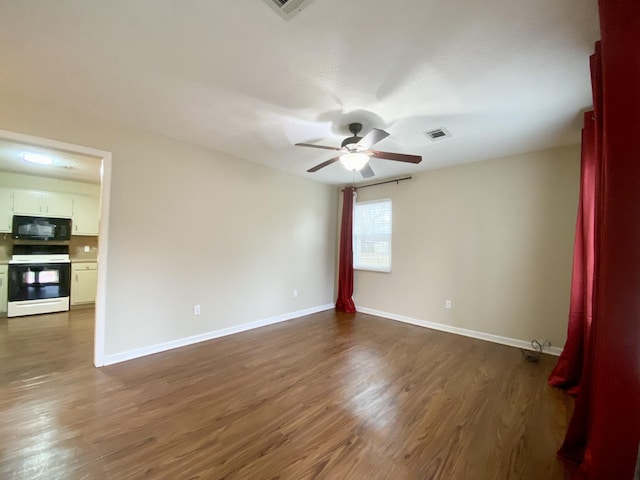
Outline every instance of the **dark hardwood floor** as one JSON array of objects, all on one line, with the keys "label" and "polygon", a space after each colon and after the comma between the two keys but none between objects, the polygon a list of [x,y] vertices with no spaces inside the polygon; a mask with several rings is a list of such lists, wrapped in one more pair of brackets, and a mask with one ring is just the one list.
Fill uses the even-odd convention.
[{"label": "dark hardwood floor", "polygon": [[525,363],[516,349],[412,326],[363,314],[350,317],[327,312],[99,369],[92,367],[93,310],[0,320],[0,478],[5,479],[346,479],[472,479],[517,479],[552,480],[568,478],[555,455],[565,431],[573,402],[561,392],[548,388],[545,380],[556,359],[544,356],[540,364]]}]

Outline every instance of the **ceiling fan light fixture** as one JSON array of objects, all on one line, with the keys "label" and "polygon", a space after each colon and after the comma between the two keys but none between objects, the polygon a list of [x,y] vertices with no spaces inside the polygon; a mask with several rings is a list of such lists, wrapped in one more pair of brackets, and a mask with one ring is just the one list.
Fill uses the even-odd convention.
[{"label": "ceiling fan light fixture", "polygon": [[362,170],[369,160],[369,156],[365,153],[357,152],[352,152],[340,156],[340,161],[347,170],[354,171],[358,171]]}]

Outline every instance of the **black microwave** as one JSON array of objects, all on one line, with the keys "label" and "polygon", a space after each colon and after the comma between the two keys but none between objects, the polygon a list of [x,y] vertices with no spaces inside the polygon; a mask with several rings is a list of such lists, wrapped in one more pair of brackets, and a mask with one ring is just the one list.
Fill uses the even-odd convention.
[{"label": "black microwave", "polygon": [[71,219],[60,218],[23,216],[13,216],[12,235],[14,239],[45,241],[61,241],[70,240],[71,232]]}]

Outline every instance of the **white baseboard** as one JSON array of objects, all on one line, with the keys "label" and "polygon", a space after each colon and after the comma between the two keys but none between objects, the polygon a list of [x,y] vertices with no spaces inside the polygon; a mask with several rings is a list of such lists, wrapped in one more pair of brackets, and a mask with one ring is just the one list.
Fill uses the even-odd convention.
[{"label": "white baseboard", "polygon": [[[531,349],[531,342],[523,340],[500,336],[496,335],[443,324],[421,320],[405,316],[377,310],[360,306],[355,306],[358,312],[364,313],[397,321],[432,329],[460,335],[496,343],[519,348]],[[544,348],[544,353],[559,356],[564,349],[552,346]]]},{"label": "white baseboard", "polygon": [[173,349],[190,345],[197,343],[270,325],[335,308],[333,303],[284,314],[231,327],[212,331],[201,334],[136,349],[119,353],[107,355],[103,356],[103,366],[110,365]]}]

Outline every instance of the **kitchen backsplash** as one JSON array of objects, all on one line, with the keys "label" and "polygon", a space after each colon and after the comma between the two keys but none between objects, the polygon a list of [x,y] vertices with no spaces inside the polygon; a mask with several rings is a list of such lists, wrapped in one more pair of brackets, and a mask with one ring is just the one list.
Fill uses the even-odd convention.
[{"label": "kitchen backsplash", "polygon": [[[69,252],[71,260],[96,260],[98,255],[98,236],[76,236],[72,235],[69,244]],[[84,251],[85,246],[89,247],[89,252]]]},{"label": "kitchen backsplash", "polygon": [[[72,236],[70,242],[59,242],[62,244],[68,244],[70,257],[72,261],[96,260],[98,255],[98,237],[94,236]],[[0,262],[7,262],[11,257],[14,243],[28,243],[32,244],[41,242],[14,241],[11,237],[9,233],[0,235]],[[85,246],[89,246],[89,252],[84,251]]]}]

